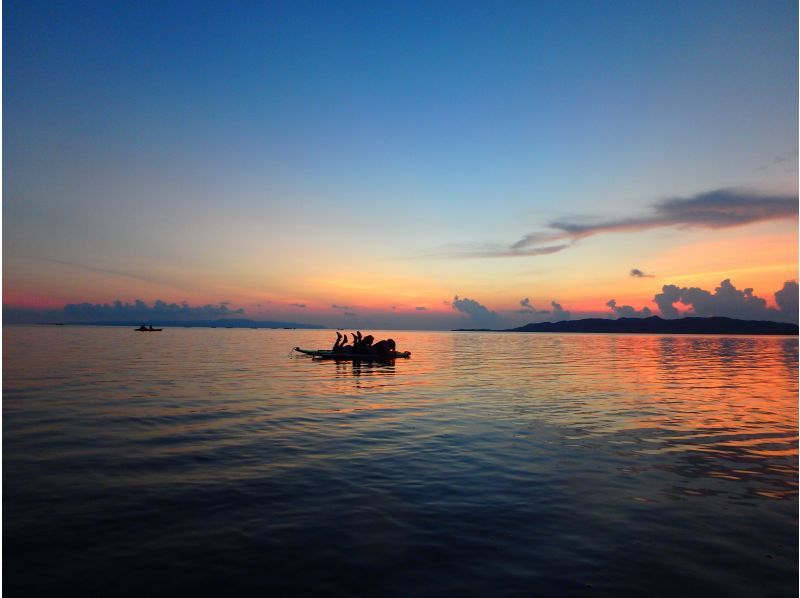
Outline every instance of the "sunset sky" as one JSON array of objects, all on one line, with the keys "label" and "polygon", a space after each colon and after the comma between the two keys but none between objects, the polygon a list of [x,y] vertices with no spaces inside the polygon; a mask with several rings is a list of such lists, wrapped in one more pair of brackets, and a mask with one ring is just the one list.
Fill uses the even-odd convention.
[{"label": "sunset sky", "polygon": [[[655,296],[672,284],[680,313],[787,317],[797,299],[780,306],[774,294],[798,276],[798,69],[797,2],[781,2],[284,2],[47,2],[5,1],[3,25],[3,300],[6,308],[59,310],[67,304],[186,302],[194,315],[234,312],[246,317],[348,327],[451,328],[462,324],[511,325],[570,317],[627,315],[623,308],[663,315]],[[691,298],[695,287],[712,293],[707,309]]]}]

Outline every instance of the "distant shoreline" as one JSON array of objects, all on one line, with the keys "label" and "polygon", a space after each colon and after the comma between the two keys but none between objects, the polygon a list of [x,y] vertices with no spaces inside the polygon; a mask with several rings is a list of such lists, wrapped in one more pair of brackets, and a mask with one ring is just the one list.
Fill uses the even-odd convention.
[{"label": "distant shoreline", "polygon": [[453,331],[508,332],[608,333],[615,334],[696,334],[719,335],[773,335],[798,336],[798,325],[791,323],[734,319],[725,317],[690,317],[675,319],[665,319],[655,316],[646,318],[620,318],[615,320],[595,318],[570,321],[532,323],[517,328],[497,330],[493,329],[457,329]]}]

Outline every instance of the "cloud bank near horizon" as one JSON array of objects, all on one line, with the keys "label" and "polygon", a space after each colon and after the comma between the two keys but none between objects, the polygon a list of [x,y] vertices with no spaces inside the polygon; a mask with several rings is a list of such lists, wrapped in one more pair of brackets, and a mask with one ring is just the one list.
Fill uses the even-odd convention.
[{"label": "cloud bank near horizon", "polygon": [[54,321],[83,323],[90,322],[171,320],[187,321],[216,319],[245,314],[244,308],[232,309],[224,302],[193,307],[186,302],[179,303],[169,303],[157,299],[152,306],[138,299],[131,303],[118,300],[111,303],[95,304],[89,302],[72,304],[66,304],[61,310],[40,310],[3,307],[3,320],[12,323],[26,323],[39,322],[45,319]]},{"label": "cloud bank near horizon", "polygon": [[[798,322],[798,283],[794,280],[786,281],[774,295],[776,307],[768,307],[766,299],[756,296],[752,288],[738,289],[728,278],[712,291],[696,287],[683,287],[672,284],[665,285],[652,298],[658,314],[665,318],[722,316],[740,319]],[[73,323],[150,321],[165,320],[181,321],[212,320],[235,316],[246,317],[244,308],[232,309],[227,302],[194,306],[185,303],[169,303],[159,300],[150,305],[143,301],[123,302],[118,300],[111,303],[70,303],[59,309],[29,309],[4,306],[3,321],[9,323],[67,322]],[[456,296],[450,301],[443,302],[455,312],[452,316],[417,308],[398,321],[387,314],[373,311],[364,324],[377,328],[390,321],[413,329],[422,317],[426,328],[448,329],[459,325],[459,319],[470,327],[483,328],[502,328],[523,316],[529,316],[530,322],[559,321],[577,318],[602,316],[597,312],[580,312],[575,314],[555,300],[550,302],[551,309],[537,309],[528,296],[519,301],[520,309],[495,311],[475,299]],[[647,306],[638,309],[629,305],[620,305],[614,298],[604,304],[612,311],[605,317],[647,317],[657,313]],[[315,324],[330,324],[330,315],[310,313]],[[356,319],[359,315],[351,310],[338,315]],[[385,317],[390,319],[383,322],[373,319]]]},{"label": "cloud bank near horizon", "polygon": [[[766,221],[798,219],[798,195],[777,195],[739,189],[723,188],[685,197],[670,198],[654,203],[649,213],[641,215],[594,222],[583,222],[579,219],[557,220],[546,226],[549,230],[529,233],[511,245],[487,245],[460,248],[454,251],[433,255],[440,257],[470,258],[475,257],[515,257],[545,255],[564,250],[581,240],[599,234],[636,232],[658,228],[675,227],[682,229],[700,229],[717,230],[742,226]],[[649,277],[646,273],[634,268],[630,276]]]}]

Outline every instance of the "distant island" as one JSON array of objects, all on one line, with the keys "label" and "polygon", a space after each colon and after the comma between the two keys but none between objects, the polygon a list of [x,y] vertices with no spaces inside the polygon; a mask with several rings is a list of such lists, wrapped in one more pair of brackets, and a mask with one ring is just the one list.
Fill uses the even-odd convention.
[{"label": "distant island", "polygon": [[521,327],[502,330],[478,329],[459,329],[455,331],[529,332],[590,333],[691,334],[748,335],[798,335],[798,324],[767,321],[742,320],[724,317],[689,317],[674,319],[664,319],[656,315],[645,318],[627,318],[611,319],[593,318],[570,321],[531,323]]},{"label": "distant island", "polygon": [[137,327],[143,324],[162,327],[188,327],[193,328],[197,327],[238,328],[255,328],[274,329],[278,328],[307,329],[324,329],[324,326],[289,322],[256,320],[237,318],[210,320],[170,320],[166,319],[111,321],[75,322],[40,322],[41,325],[67,325],[112,326],[128,326]]}]

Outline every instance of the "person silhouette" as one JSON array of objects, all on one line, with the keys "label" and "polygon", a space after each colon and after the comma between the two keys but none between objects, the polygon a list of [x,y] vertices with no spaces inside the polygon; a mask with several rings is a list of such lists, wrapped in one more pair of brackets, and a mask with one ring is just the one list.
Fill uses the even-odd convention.
[{"label": "person silhouette", "polygon": [[378,355],[383,356],[390,356],[394,354],[396,349],[396,344],[394,340],[390,338],[386,340],[381,340],[376,343],[372,346],[372,350]]}]

